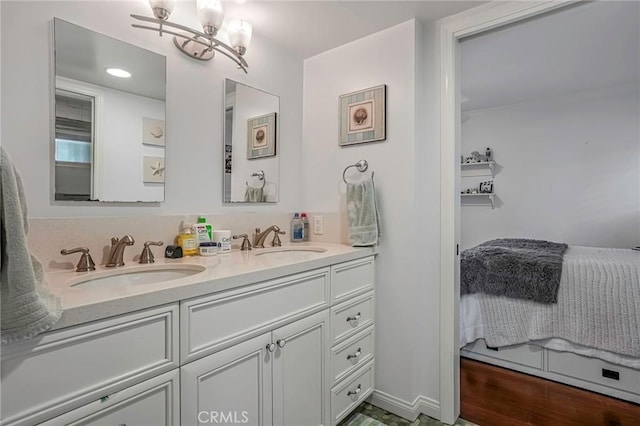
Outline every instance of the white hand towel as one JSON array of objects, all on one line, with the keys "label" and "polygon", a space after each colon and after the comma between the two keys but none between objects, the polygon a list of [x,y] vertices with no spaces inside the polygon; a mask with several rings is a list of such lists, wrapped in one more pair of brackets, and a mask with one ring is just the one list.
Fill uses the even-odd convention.
[{"label": "white hand towel", "polygon": [[50,292],[45,281],[42,264],[29,252],[26,235],[28,230],[26,202],[21,178],[7,153],[0,146],[0,222],[1,226],[0,301],[1,308],[0,323],[2,344],[28,339],[51,328],[58,320],[62,313],[61,299]]},{"label": "white hand towel", "polygon": [[380,230],[380,222],[373,178],[370,178],[357,183],[347,183],[346,196],[349,233],[349,241],[354,247],[361,246],[373,246],[379,244]]}]

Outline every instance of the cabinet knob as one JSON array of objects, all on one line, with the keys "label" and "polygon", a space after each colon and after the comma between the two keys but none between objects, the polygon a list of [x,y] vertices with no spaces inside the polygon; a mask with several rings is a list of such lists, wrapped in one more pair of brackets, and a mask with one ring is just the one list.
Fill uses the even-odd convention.
[{"label": "cabinet knob", "polygon": [[274,352],[276,348],[276,346],[273,342],[266,345],[266,350],[270,352]]},{"label": "cabinet knob", "polygon": [[359,312],[354,316],[350,316],[346,318],[346,321],[349,322],[354,322],[359,320],[361,316],[361,313]]},{"label": "cabinet knob", "polygon": [[351,396],[358,395],[360,393],[361,389],[361,384],[358,384],[357,388],[353,391],[349,391],[347,394],[347,396]]},{"label": "cabinet knob", "polygon": [[284,339],[280,339],[276,342],[278,346],[278,347],[283,348],[284,348],[286,344],[286,340]]},{"label": "cabinet knob", "polygon": [[358,348],[356,352],[347,356],[347,360],[356,359],[361,355],[361,348]]}]

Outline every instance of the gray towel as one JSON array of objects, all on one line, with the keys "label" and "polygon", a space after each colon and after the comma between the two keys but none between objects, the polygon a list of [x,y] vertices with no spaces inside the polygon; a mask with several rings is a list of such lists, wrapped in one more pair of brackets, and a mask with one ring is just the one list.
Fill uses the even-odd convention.
[{"label": "gray towel", "polygon": [[373,178],[370,178],[357,183],[347,183],[346,191],[347,211],[347,215],[349,231],[349,241],[353,247],[362,246],[373,246],[379,244],[380,230],[380,224]]},{"label": "gray towel", "polygon": [[244,202],[262,202],[264,201],[263,188],[255,188],[247,185],[245,192]]},{"label": "gray towel", "polygon": [[10,158],[4,149],[0,146],[0,212],[1,238],[0,253],[1,261],[0,266],[1,342],[6,343],[28,339],[51,328],[58,320],[62,313],[61,299],[50,292],[45,281],[42,265],[29,251],[26,236],[28,230],[26,202],[21,179]]}]

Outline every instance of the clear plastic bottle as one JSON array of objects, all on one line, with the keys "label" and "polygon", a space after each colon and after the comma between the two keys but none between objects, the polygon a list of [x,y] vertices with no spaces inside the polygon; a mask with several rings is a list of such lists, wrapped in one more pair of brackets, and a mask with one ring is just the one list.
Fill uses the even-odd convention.
[{"label": "clear plastic bottle", "polygon": [[182,228],[180,233],[177,238],[177,244],[182,247],[183,252],[183,256],[192,256],[198,254],[198,245],[195,234],[192,231],[192,226],[185,223]]},{"label": "clear plastic bottle", "polygon": [[303,242],[303,233],[304,231],[303,226],[303,222],[300,217],[299,213],[295,213],[293,218],[291,221],[291,242]]},{"label": "clear plastic bottle", "polygon": [[306,213],[302,212],[304,213],[301,213],[301,219],[303,223],[303,241],[309,241],[309,221]]}]

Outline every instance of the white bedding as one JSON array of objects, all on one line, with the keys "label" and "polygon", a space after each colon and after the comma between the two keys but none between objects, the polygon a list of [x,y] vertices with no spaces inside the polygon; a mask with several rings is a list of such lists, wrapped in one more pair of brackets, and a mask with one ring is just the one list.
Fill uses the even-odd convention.
[{"label": "white bedding", "polygon": [[[637,350],[638,322],[640,315],[639,273],[640,269],[640,253],[629,250],[580,247],[570,247],[565,257],[558,304],[549,306],[482,294],[464,295],[460,303],[460,341],[461,347],[480,338],[487,340],[501,340],[500,346],[526,342],[561,351],[568,351],[635,368],[640,368],[640,359],[609,350],[594,348],[595,344],[578,344],[565,337],[584,336],[586,341],[597,341],[585,332],[612,333],[606,338],[620,338]],[[503,325],[507,317],[518,318],[520,323],[529,324],[529,330],[520,325],[518,341],[510,341],[516,334]],[[583,330],[582,335],[572,332],[572,327]],[[528,333],[539,338],[521,338]],[[484,323],[492,317],[492,323]],[[503,323],[497,328],[496,323]]]},{"label": "white bedding", "polygon": [[[529,341],[528,343],[537,345],[558,351],[570,352],[590,357],[598,358],[616,364],[626,366],[631,368],[640,369],[640,359],[605,351],[587,347],[559,338],[550,338],[541,340]],[[460,305],[460,347],[462,348],[478,339],[484,339],[484,325],[478,299],[475,294],[470,294],[461,296]]]}]

